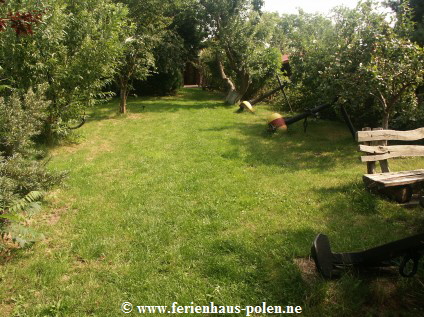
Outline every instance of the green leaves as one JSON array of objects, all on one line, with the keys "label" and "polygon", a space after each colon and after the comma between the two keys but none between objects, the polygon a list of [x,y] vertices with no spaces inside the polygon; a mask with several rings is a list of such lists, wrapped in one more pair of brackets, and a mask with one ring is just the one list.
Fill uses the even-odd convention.
[{"label": "green leaves", "polygon": [[14,91],[10,96],[6,98],[0,97],[0,150],[7,158],[18,153],[26,155],[33,152],[33,138],[40,134],[46,116],[45,112],[49,103],[45,100],[44,95],[46,89],[45,85],[40,85],[36,90],[30,89],[24,94],[20,94],[18,91]]},{"label": "green leaves", "polygon": [[122,76],[125,72],[131,77],[141,79],[145,79],[152,70],[155,65],[155,60],[153,54],[153,49],[159,45],[166,32],[166,29],[172,21],[171,17],[167,16],[167,12],[171,9],[172,5],[170,2],[155,0],[144,0],[140,1],[128,0],[119,0],[118,2],[125,4],[128,9],[128,17],[126,21],[125,36],[123,40],[123,58],[120,59],[118,75]]},{"label": "green leaves", "polygon": [[11,237],[14,242],[19,244],[20,247],[24,247],[37,241],[44,239],[44,235],[36,231],[29,227],[23,225],[19,223],[13,223],[7,227],[6,230],[7,234]]},{"label": "green leaves", "polygon": [[[368,3],[363,3],[356,8],[362,14],[353,14],[349,12],[342,18],[351,22],[336,23],[340,34],[349,39],[349,45],[341,48],[338,54],[343,62],[337,67],[330,70],[330,72],[336,73],[339,78],[339,82],[341,94],[347,98],[360,98],[364,100],[372,95],[379,103],[375,106],[384,118],[383,127],[387,128],[389,116],[396,115],[402,105],[401,101],[405,98],[414,98],[414,89],[422,82],[424,65],[423,60],[422,49],[412,43],[406,38],[409,22],[408,17],[404,16],[398,20],[397,27],[393,28],[379,14],[374,11]],[[355,25],[355,28],[343,29],[344,25]]]},{"label": "green leaves", "polygon": [[423,78],[423,50],[410,42],[409,38],[411,30],[408,13],[399,16],[395,27],[386,19],[385,15],[379,12],[372,1],[366,1],[358,4],[357,8],[351,9],[342,7],[334,9],[332,21],[322,16],[301,13],[297,16],[286,17],[286,32],[289,40],[290,62],[293,69],[292,81],[301,92],[303,106],[310,106],[320,100],[327,101],[337,95],[352,102],[351,111],[353,117],[358,118],[365,116],[367,121],[362,120],[359,125],[365,124],[375,126],[383,124],[387,128],[389,117],[408,109],[412,116],[416,108],[416,102],[410,102],[416,98],[414,91]]},{"label": "green leaves", "polygon": [[23,247],[30,243],[34,242],[43,238],[43,235],[23,224],[27,219],[41,210],[41,206],[39,202],[43,197],[43,193],[38,191],[32,191],[21,199],[17,201],[0,214],[0,220],[5,219],[10,223],[2,224],[0,221],[0,234],[6,235],[7,234],[12,240],[20,245],[20,247]]},{"label": "green leaves", "polygon": [[2,219],[6,219],[10,221],[17,222],[23,221],[23,219],[21,215],[7,214],[0,214],[0,218]]},{"label": "green leaves", "polygon": [[[44,122],[47,128],[45,132],[50,139],[60,125],[66,130],[69,121],[79,118],[87,107],[91,106],[99,99],[98,95],[114,76],[122,50],[123,44],[121,40],[127,11],[121,4],[115,4],[110,1],[91,0],[81,2],[60,0],[48,1],[48,8],[43,18],[43,23],[38,26],[33,36],[16,38],[13,33],[5,32],[0,39],[0,65],[5,83],[17,89],[25,91],[40,83],[47,83],[46,96],[50,103],[47,109],[47,118]],[[8,1],[17,8],[26,6],[21,1]]]},{"label": "green leaves", "polygon": [[42,192],[38,191],[32,191],[29,193],[21,199],[13,204],[9,209],[10,212],[14,213],[18,213],[24,211],[32,215],[40,211],[41,207],[38,201],[41,200],[44,194]]},{"label": "green leaves", "polygon": [[[218,59],[224,67],[227,77],[234,85],[239,95],[248,98],[254,94],[265,85],[268,80],[276,75],[281,65],[281,57],[278,51],[270,47],[277,22],[274,15],[270,14],[261,14],[258,12],[260,1],[255,3],[247,1],[222,1],[218,3],[209,1],[201,1],[205,14],[205,22],[209,24],[210,40],[209,42],[213,58]],[[212,73],[219,73],[211,69]]]}]

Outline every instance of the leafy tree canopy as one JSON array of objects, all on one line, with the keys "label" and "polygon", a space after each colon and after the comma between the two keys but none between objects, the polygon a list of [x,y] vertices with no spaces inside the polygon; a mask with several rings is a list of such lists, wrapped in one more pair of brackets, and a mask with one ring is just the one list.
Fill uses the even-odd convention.
[{"label": "leafy tree canopy", "polygon": [[421,0],[389,0],[385,3],[390,7],[400,16],[404,10],[402,5],[408,5],[411,10],[411,21],[415,22],[414,29],[412,34],[411,39],[420,45],[424,47],[424,2]]},{"label": "leafy tree canopy", "polygon": [[265,84],[268,79],[276,74],[281,65],[281,57],[278,49],[270,47],[273,27],[268,23],[276,20],[268,19],[272,15],[263,15],[260,10],[264,1],[233,0],[229,1],[219,0],[221,1],[200,0],[204,13],[206,29],[209,34],[210,49],[214,52],[208,56],[214,58],[217,71],[229,90],[226,100],[229,103],[235,103],[243,97],[247,98],[255,93]]},{"label": "leafy tree canopy", "polygon": [[34,1],[28,0],[20,1],[10,0],[2,10],[11,9],[15,12],[30,11],[35,9],[44,11],[43,22],[36,25],[32,36],[17,37],[13,30],[7,30],[0,35],[0,64],[2,81],[15,89],[26,91],[37,84],[48,83],[46,95],[51,102],[47,110],[46,129],[45,134],[50,138],[58,134],[66,133],[72,121],[81,117],[85,108],[91,105],[97,100],[107,97],[101,90],[113,78],[122,47],[120,40],[127,11],[122,5],[115,4],[110,1],[90,0],[84,1],[46,0]]}]

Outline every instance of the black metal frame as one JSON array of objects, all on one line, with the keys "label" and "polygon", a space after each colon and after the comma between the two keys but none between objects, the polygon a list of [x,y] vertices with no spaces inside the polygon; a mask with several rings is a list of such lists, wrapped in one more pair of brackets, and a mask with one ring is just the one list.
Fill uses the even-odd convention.
[{"label": "black metal frame", "polygon": [[[345,253],[333,253],[327,236],[323,234],[319,234],[314,241],[311,250],[311,255],[319,272],[326,278],[332,278],[336,270],[340,268],[352,266],[360,268],[373,267],[383,267],[396,265],[395,259],[403,257],[399,269],[399,273],[405,277],[411,277],[415,275],[418,269],[419,260],[424,254],[424,233],[391,242],[380,246],[357,252]],[[408,271],[409,261],[412,261],[412,269]]]}]

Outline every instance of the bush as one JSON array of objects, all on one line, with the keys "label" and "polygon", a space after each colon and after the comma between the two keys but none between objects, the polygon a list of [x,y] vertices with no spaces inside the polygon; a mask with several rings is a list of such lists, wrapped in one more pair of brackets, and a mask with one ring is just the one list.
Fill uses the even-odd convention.
[{"label": "bush", "polygon": [[43,126],[46,115],[45,111],[49,104],[44,97],[45,87],[41,85],[35,92],[30,88],[25,95],[15,91],[8,98],[0,97],[0,150],[6,158],[18,153],[26,155],[33,151],[33,138],[39,134]]},{"label": "bush", "polygon": [[309,15],[301,13],[291,21],[285,33],[289,40],[288,51],[293,72],[291,77],[292,85],[287,91],[293,102],[293,108],[297,111],[330,101],[339,95],[341,102],[345,102],[354,123],[358,129],[366,126],[375,127],[391,128],[411,128],[422,121],[423,115],[414,92],[423,80],[423,50],[409,41],[408,36],[411,30],[411,22],[407,11],[400,15],[394,28],[376,8],[370,0],[359,4],[355,9],[339,8],[334,10],[332,20],[320,15]]},{"label": "bush", "polygon": [[48,83],[46,97],[50,101],[45,112],[49,113],[44,122],[45,126],[42,132],[49,143],[66,136],[75,119],[79,120],[83,115],[85,110],[97,102],[108,98],[108,94],[102,93],[102,88],[113,79],[118,62],[122,56],[123,40],[125,34],[124,25],[128,10],[121,4],[116,4],[109,0],[73,1],[62,0],[48,1],[14,1],[1,1],[0,9],[4,17],[10,11],[26,12],[34,9],[43,11],[42,22],[35,25],[33,34],[26,36],[17,36],[13,30],[7,30],[0,35],[0,78],[3,84],[25,91],[36,84]]},{"label": "bush", "polygon": [[7,158],[0,156],[0,209],[4,208],[17,199],[22,197],[32,191],[45,191],[60,183],[67,173],[52,172],[47,170],[44,163],[41,161],[32,160],[24,157],[20,154],[15,154],[14,156]]},{"label": "bush", "polygon": [[[43,192],[33,191],[26,195],[21,199],[14,202],[8,208],[7,212],[0,212],[0,236],[5,240],[11,240],[23,247],[30,243],[31,243],[43,238],[43,235],[33,230],[26,225],[27,219],[41,210],[40,200],[42,200]],[[5,248],[0,242],[0,251]]]},{"label": "bush", "polygon": [[23,94],[15,91],[8,97],[0,97],[0,211],[8,206],[14,201],[22,197],[32,191],[39,191],[46,190],[59,183],[64,178],[64,173],[48,172],[44,163],[35,159],[41,153],[35,149],[34,138],[39,134],[43,127],[45,116],[45,110],[49,103],[45,100],[44,95],[45,87],[40,86],[35,91],[29,88],[28,92]]},{"label": "bush", "polygon": [[174,94],[183,84],[183,78],[182,74],[180,70],[176,70],[169,73],[160,73],[149,76],[145,81],[138,80],[134,80],[133,86],[135,94],[140,96],[144,96],[159,95],[161,96]]}]

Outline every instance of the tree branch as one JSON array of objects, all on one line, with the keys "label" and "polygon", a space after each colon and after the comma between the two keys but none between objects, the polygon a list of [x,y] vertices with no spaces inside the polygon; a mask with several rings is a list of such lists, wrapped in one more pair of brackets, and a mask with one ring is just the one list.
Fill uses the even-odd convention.
[{"label": "tree branch", "polygon": [[221,61],[217,55],[217,62],[219,73],[221,77],[221,78],[227,85],[230,90],[236,90],[236,88],[234,84],[231,80],[225,73],[225,71],[223,65]]}]

